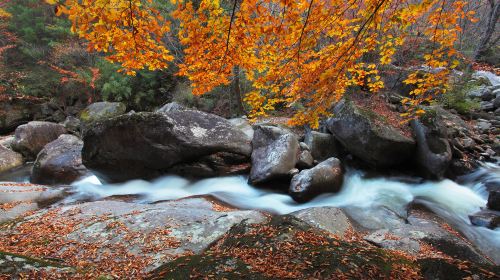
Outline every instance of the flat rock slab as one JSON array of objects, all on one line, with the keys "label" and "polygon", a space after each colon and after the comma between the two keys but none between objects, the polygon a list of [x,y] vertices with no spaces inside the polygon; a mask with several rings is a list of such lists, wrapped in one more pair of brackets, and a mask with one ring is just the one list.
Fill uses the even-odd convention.
[{"label": "flat rock slab", "polygon": [[7,182],[0,182],[0,224],[20,217],[31,211],[36,210],[44,206],[49,205],[67,196],[67,194],[63,188],[54,188],[46,186],[27,183]]},{"label": "flat rock slab", "polygon": [[267,216],[256,211],[239,211],[215,204],[203,198],[191,198],[182,200],[163,202],[152,204],[144,204],[119,201],[98,201],[41,210],[6,229],[0,228],[0,250],[25,255],[31,255],[43,259],[60,260],[61,265],[75,267],[85,277],[95,278],[104,275],[114,275],[119,278],[135,279],[144,277],[146,273],[164,263],[169,262],[179,257],[200,253],[234,226],[244,220],[249,223],[259,223],[267,221]]},{"label": "flat rock slab", "polygon": [[334,207],[316,207],[314,208],[310,208],[290,213],[290,215],[295,217],[312,226],[336,235],[340,236],[344,236],[348,230],[352,228],[351,223],[348,218],[341,209]]}]

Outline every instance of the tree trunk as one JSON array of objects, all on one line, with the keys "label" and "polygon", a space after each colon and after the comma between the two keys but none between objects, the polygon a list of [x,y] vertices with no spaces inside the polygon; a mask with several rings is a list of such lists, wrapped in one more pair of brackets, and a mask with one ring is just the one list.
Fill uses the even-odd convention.
[{"label": "tree trunk", "polygon": [[485,56],[488,51],[491,47],[495,45],[499,38],[492,39],[493,34],[495,33],[496,23],[498,22],[500,15],[500,0],[489,0],[490,4],[490,11],[488,15],[487,27],[482,37],[476,52],[475,56],[475,60],[478,60]]},{"label": "tree trunk", "polygon": [[235,116],[240,116],[244,114],[244,107],[243,107],[241,91],[240,84],[240,77],[239,79],[240,70],[239,66],[234,66],[233,71],[233,79],[231,85],[231,103],[235,105],[230,107],[232,111],[234,107],[234,110],[232,115]]}]

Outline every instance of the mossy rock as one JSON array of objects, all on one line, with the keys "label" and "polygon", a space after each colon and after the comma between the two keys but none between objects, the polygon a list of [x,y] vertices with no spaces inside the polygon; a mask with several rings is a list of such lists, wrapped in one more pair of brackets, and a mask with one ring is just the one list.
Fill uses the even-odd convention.
[{"label": "mossy rock", "polygon": [[126,111],[126,105],[122,103],[118,102],[97,102],[92,104],[91,104],[85,109],[81,112],[79,117],[82,122],[87,124],[112,118],[124,114]]},{"label": "mossy rock", "polygon": [[369,110],[356,105],[351,101],[345,100],[338,103],[334,109],[334,117],[327,120],[327,126],[329,130],[349,153],[375,167],[387,167],[400,166],[412,160],[416,146],[414,139],[405,135],[401,130],[387,123],[384,118]]}]

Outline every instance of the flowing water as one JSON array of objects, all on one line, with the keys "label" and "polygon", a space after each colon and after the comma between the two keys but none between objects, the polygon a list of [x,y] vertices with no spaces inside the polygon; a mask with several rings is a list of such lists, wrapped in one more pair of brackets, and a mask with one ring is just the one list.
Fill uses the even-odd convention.
[{"label": "flowing water", "polygon": [[396,213],[406,212],[407,205],[413,201],[423,204],[457,228],[483,251],[488,252],[496,257],[500,251],[500,229],[493,230],[471,225],[468,216],[486,206],[488,193],[484,184],[496,182],[500,184],[500,166],[491,164],[487,164],[475,172],[462,178],[459,184],[449,180],[416,184],[408,183],[409,180],[401,180],[385,178],[365,178],[360,171],[350,171],[345,175],[344,184],[340,193],[322,195],[307,203],[299,204],[293,201],[289,195],[253,187],[247,183],[247,178],[243,176],[235,176],[207,179],[194,182],[175,176],[166,176],[151,182],[140,180],[135,180],[120,184],[102,185],[95,176],[87,178],[73,184],[75,194],[68,198],[66,202],[71,202],[77,200],[100,199],[112,196],[123,195],[134,195],[139,202],[150,203],[165,200],[179,199],[191,196],[210,195],[226,203],[241,209],[255,209],[280,214],[285,214],[299,210],[312,207],[330,206],[341,207],[353,206],[367,208],[381,206],[391,209]]},{"label": "flowing water", "polygon": [[362,172],[356,171],[347,171],[342,189],[339,193],[322,195],[307,203],[299,204],[294,202],[288,194],[253,187],[247,183],[247,178],[243,176],[237,176],[214,178],[197,181],[192,181],[176,176],[166,176],[151,182],[140,180],[135,180],[119,184],[101,184],[95,175],[72,184],[72,194],[62,203],[103,199],[108,197],[124,195],[131,196],[139,202],[146,203],[153,203],[159,201],[177,199],[193,196],[208,195],[235,207],[242,209],[255,209],[280,214],[285,214],[306,208],[326,206],[344,207],[353,206],[367,208],[381,206],[391,209],[396,213],[405,213],[408,204],[414,201],[423,204],[462,232],[468,239],[472,241],[484,252],[491,252],[496,260],[500,252],[500,229],[493,230],[471,225],[468,216],[486,206],[488,193],[485,186],[486,183],[500,183],[500,166],[492,164],[487,164],[473,173],[462,178],[459,184],[450,180],[444,180],[439,182],[409,183],[413,180],[406,180],[386,178],[366,178]]}]

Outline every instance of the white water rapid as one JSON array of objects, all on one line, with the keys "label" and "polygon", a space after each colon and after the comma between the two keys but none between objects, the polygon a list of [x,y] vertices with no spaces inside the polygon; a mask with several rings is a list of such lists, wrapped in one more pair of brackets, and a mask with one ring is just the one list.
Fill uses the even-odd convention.
[{"label": "white water rapid", "polygon": [[88,200],[103,199],[107,197],[121,195],[134,195],[139,202],[150,203],[165,200],[170,200],[202,195],[210,195],[230,205],[243,209],[256,209],[279,214],[284,214],[311,207],[330,206],[341,207],[354,206],[366,208],[381,206],[387,207],[397,213],[402,213],[410,202],[416,201],[425,205],[437,214],[456,227],[479,247],[483,250],[500,252],[500,229],[493,230],[471,225],[468,216],[486,207],[487,199],[486,183],[495,181],[500,182],[500,166],[490,164],[461,179],[462,184],[458,184],[450,180],[417,184],[404,183],[395,179],[379,178],[364,178],[361,172],[348,172],[345,176],[343,188],[339,193],[322,195],[307,203],[299,204],[293,201],[289,195],[268,190],[259,189],[249,185],[245,176],[236,176],[207,179],[194,182],[175,176],[166,176],[151,182],[140,180],[135,180],[120,184],[102,185],[95,176],[89,177],[73,184],[75,194],[68,198],[65,202],[72,202],[78,200]]}]

